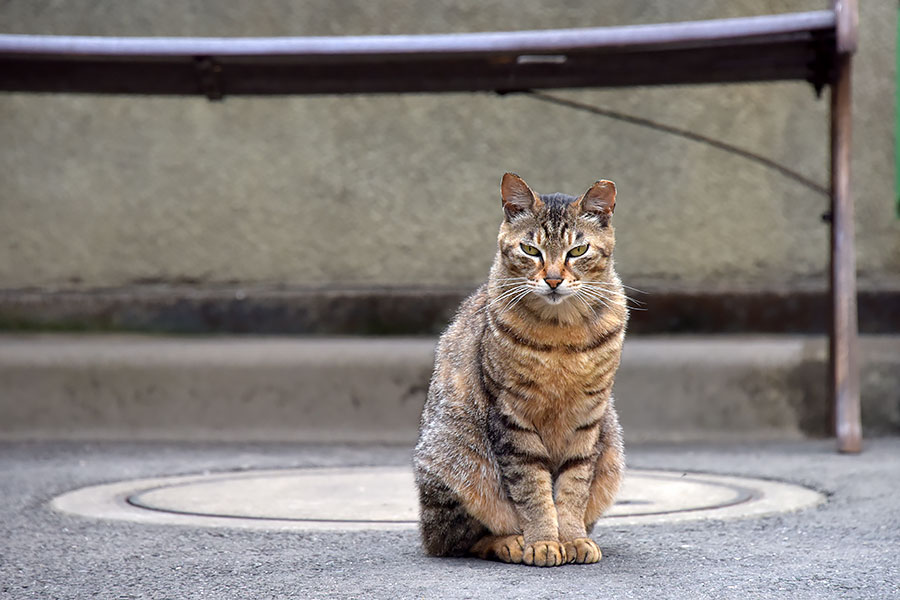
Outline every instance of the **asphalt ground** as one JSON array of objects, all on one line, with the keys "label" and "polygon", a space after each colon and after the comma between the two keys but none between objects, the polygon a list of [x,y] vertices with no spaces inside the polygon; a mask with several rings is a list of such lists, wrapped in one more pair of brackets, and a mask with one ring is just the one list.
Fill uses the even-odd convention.
[{"label": "asphalt ground", "polygon": [[868,440],[863,455],[838,455],[831,440],[732,444],[630,445],[627,458],[632,467],[761,477],[797,483],[825,492],[829,500],[815,508],[764,517],[598,528],[594,534],[605,555],[601,563],[545,569],[467,559],[437,559],[423,555],[415,531],[269,531],[147,524],[89,519],[55,512],[48,506],[53,497],[78,487],[135,478],[241,470],[315,466],[408,465],[409,446],[349,446],[345,445],[28,442],[0,444],[0,598],[182,599],[187,598],[558,598],[787,598],[900,599],[900,438]]}]

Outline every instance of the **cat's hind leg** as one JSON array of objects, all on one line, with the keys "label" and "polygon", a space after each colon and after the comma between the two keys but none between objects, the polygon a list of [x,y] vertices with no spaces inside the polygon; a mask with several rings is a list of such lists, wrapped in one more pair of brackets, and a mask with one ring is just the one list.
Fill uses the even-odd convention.
[{"label": "cat's hind leg", "polygon": [[469,513],[454,493],[446,485],[431,481],[421,481],[419,487],[420,513],[420,531],[424,548],[427,553],[434,556],[467,556],[475,544],[490,534],[489,530]]},{"label": "cat's hind leg", "polygon": [[525,549],[524,538],[522,535],[486,535],[479,540],[470,550],[471,554],[480,558],[488,560],[497,560],[508,563],[522,563]]},{"label": "cat's hind leg", "polygon": [[597,520],[613,505],[624,475],[625,461],[621,432],[616,413],[611,405],[605,414],[597,444],[599,452],[594,468],[594,473],[585,514],[585,524],[588,534],[592,530]]}]

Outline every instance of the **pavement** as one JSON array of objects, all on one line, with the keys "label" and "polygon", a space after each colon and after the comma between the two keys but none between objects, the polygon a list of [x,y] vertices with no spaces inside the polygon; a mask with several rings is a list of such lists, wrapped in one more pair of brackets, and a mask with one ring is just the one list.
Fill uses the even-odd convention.
[{"label": "pavement", "polygon": [[[820,492],[826,501],[795,510],[741,518],[678,520],[638,524],[616,523],[598,527],[594,534],[605,555],[600,563],[545,569],[467,559],[438,559],[423,555],[414,528],[345,530],[256,528],[141,522],[80,516],[53,509],[53,499],[78,488],[129,480],[185,475],[262,473],[274,469],[409,468],[410,445],[71,441],[3,442],[0,450],[0,599],[96,598],[123,599],[244,598],[571,598],[856,599],[891,600],[900,596],[900,438],[868,439],[861,455],[838,455],[831,440],[657,444],[627,443],[629,468],[665,470],[675,474],[707,473],[786,482]],[[323,500],[340,504],[341,493],[322,491]]]}]

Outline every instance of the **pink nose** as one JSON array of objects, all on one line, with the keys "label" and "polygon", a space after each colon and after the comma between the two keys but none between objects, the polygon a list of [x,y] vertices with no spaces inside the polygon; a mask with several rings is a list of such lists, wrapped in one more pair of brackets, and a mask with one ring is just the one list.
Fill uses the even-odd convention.
[{"label": "pink nose", "polygon": [[553,289],[556,289],[559,284],[562,283],[563,280],[559,278],[545,278],[545,282]]}]

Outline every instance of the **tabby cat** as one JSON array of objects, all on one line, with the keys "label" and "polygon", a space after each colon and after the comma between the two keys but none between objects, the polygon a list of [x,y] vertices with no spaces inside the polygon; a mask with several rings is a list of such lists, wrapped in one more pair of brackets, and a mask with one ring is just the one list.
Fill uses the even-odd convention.
[{"label": "tabby cat", "polygon": [[579,198],[562,194],[538,195],[518,176],[507,172],[500,183],[504,218],[498,237],[499,248],[487,282],[462,304],[455,318],[440,340],[414,458],[420,505],[420,527],[425,552],[438,556],[472,556],[537,566],[598,562],[601,550],[588,535],[598,518],[614,501],[624,470],[622,438],[611,394],[628,316],[622,285],[613,267],[614,230],[610,223],[617,191],[612,181],[600,180]]}]

